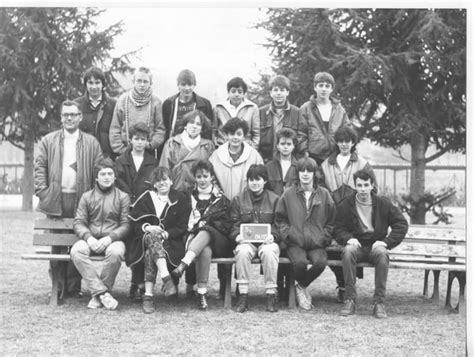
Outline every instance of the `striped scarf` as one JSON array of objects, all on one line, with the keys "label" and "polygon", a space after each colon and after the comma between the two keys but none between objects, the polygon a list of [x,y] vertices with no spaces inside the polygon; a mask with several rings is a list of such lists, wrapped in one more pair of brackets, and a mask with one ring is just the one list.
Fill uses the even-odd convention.
[{"label": "striped scarf", "polygon": [[134,87],[132,91],[130,91],[130,98],[134,105],[138,107],[146,105],[151,99],[152,94],[152,90],[150,86],[146,92],[142,94],[138,92]]}]

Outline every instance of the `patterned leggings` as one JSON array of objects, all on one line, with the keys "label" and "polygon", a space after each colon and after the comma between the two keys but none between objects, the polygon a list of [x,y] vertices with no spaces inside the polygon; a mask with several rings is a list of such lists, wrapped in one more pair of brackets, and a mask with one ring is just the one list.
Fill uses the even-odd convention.
[{"label": "patterned leggings", "polygon": [[145,233],[144,237],[145,249],[145,255],[144,259],[145,269],[145,281],[154,283],[156,280],[158,270],[156,265],[156,261],[160,258],[166,258],[166,251],[163,246],[163,239],[161,234],[157,233]]}]

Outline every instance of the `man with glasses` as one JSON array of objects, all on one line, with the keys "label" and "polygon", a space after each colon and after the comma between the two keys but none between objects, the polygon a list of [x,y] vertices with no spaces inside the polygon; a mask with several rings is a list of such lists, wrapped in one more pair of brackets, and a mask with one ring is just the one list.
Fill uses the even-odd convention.
[{"label": "man with glasses", "polygon": [[[35,184],[35,193],[39,199],[37,210],[45,214],[50,218],[74,218],[76,208],[83,193],[91,189],[94,183],[93,170],[94,165],[102,158],[102,152],[99,143],[94,137],[79,130],[79,125],[82,119],[82,115],[78,103],[67,100],[62,103],[61,114],[62,129],[53,132],[43,137],[38,146],[38,152],[35,162],[34,176]],[[63,265],[67,271],[66,280],[61,288],[60,297],[67,295],[74,296],[80,296],[80,287],[81,277],[72,263],[68,263]],[[54,249],[60,247],[54,247],[52,253],[63,253]]]}]

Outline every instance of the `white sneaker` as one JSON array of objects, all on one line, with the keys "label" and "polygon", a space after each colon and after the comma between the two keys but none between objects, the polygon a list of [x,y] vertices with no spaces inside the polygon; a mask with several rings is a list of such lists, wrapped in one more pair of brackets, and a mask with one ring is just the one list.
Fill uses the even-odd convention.
[{"label": "white sneaker", "polygon": [[103,294],[99,295],[100,301],[106,309],[110,310],[114,310],[116,309],[118,305],[118,301],[112,297],[113,296],[109,293],[107,292]]},{"label": "white sneaker", "polygon": [[92,309],[97,309],[102,307],[103,306],[98,296],[93,296],[89,302],[87,306],[87,308]]},{"label": "white sneaker", "polygon": [[302,309],[306,310],[310,310],[312,305],[310,301],[308,300],[307,295],[306,289],[302,287],[296,282],[295,281],[296,291],[296,297],[298,304]]}]

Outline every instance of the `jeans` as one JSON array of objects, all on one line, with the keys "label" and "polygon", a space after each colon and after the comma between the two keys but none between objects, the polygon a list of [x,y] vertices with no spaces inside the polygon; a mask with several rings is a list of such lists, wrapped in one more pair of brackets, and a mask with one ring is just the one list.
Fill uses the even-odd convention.
[{"label": "jeans", "polygon": [[[274,293],[277,286],[277,275],[280,251],[279,247],[276,243],[264,244],[259,245],[258,247],[252,244],[247,243],[237,244],[235,251],[235,257],[236,261],[235,266],[237,278],[236,281],[239,284],[247,284],[248,286],[249,281],[251,262],[252,260],[257,254],[261,261],[264,276],[265,288],[268,294],[270,292]],[[241,290],[241,294],[246,292]]]},{"label": "jeans", "polygon": [[97,272],[90,257],[93,252],[88,245],[86,241],[82,240],[76,242],[71,249],[71,258],[74,264],[80,273],[93,297],[107,291],[111,291],[125,254],[125,244],[121,241],[113,241],[105,250],[105,257],[103,267],[100,276]]},{"label": "jeans", "polygon": [[[291,262],[293,267],[295,280],[304,288],[310,285],[324,270],[327,265],[327,254],[326,250],[322,248],[318,248],[310,250],[306,250],[297,246],[287,246],[287,254]],[[311,264],[311,268],[307,269],[308,264]]]},{"label": "jeans", "polygon": [[375,266],[375,290],[373,298],[373,303],[384,303],[385,300],[386,284],[388,274],[389,262],[389,256],[388,251],[384,246],[379,246],[373,249],[371,247],[357,247],[353,245],[346,245],[343,250],[342,255],[342,263],[346,290],[345,293],[345,298],[355,300],[356,298],[356,265],[360,262],[369,262]]}]

